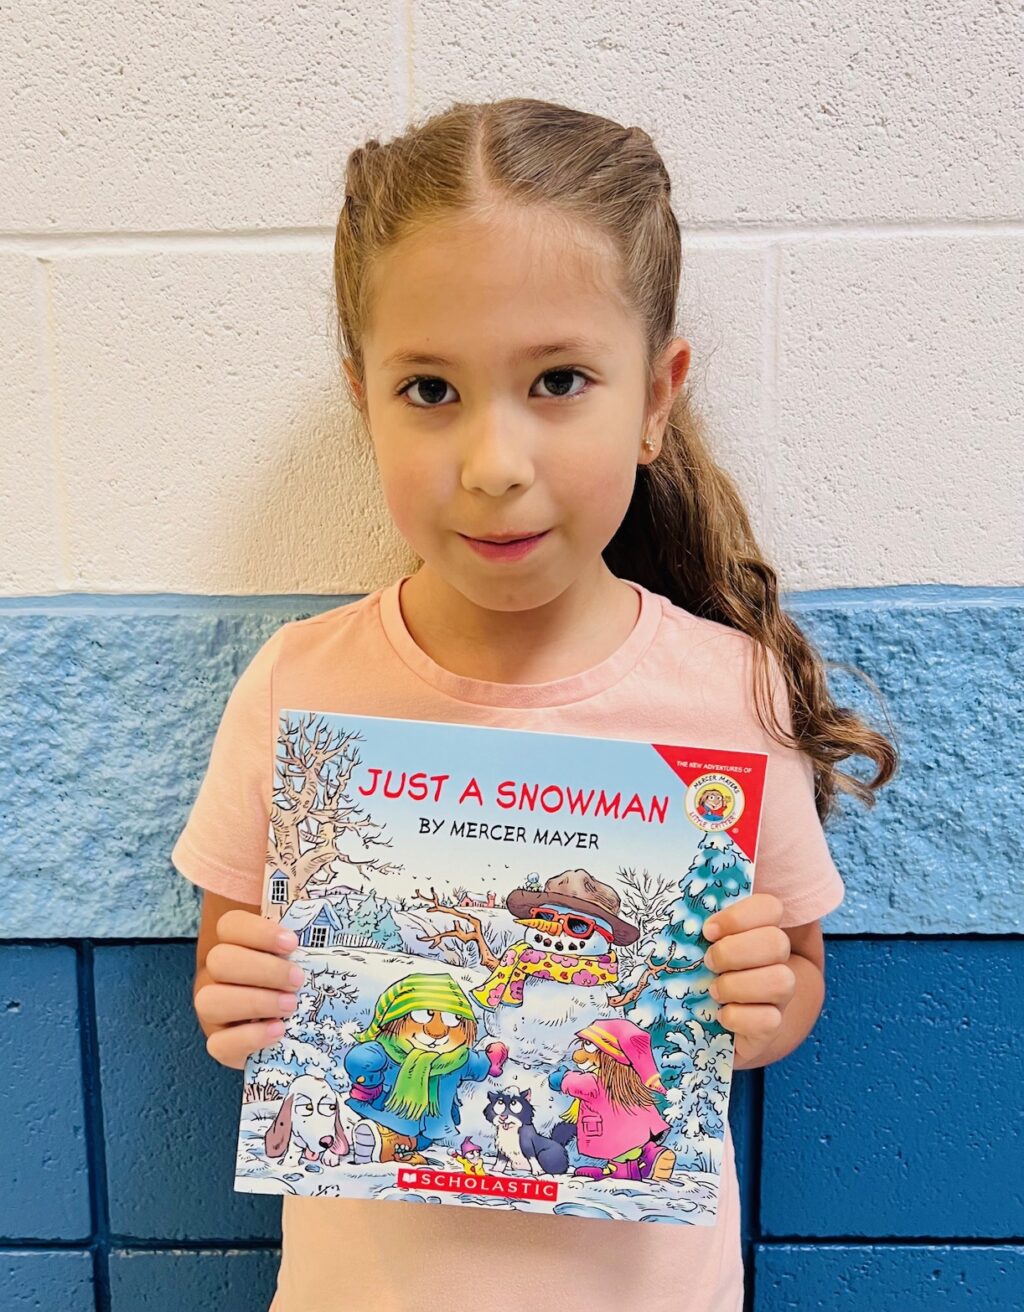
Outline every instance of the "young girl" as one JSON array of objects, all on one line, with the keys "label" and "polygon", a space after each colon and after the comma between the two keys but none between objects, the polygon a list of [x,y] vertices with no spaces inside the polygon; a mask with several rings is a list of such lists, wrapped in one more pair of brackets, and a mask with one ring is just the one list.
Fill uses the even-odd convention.
[{"label": "young girl", "polygon": [[[172,856],[181,873],[205,889],[194,1000],[211,1056],[233,1068],[281,1035],[302,975],[287,959],[298,940],[259,916],[277,716],[283,706],[630,739],[720,744],[770,754],[754,894],[707,921],[721,1022],[735,1033],[737,1070],[776,1062],[805,1040],[822,1007],[824,958],[820,921],[844,896],[821,826],[840,788],[868,802],[895,771],[895,748],[830,696],[819,656],[778,603],[776,574],[760,553],[735,485],[710,457],[684,386],[692,350],[673,330],[680,273],[680,238],[665,165],[645,132],[551,103],[520,99],[457,105],[384,145],[373,139],[350,155],[333,267],[344,368],[396,526],[422,562],[416,571],[354,602],[281,627],[256,654],[228,699],[202,787]],[[737,1312],[743,1303],[739,1203],[732,1142],[725,1134],[718,1215],[714,1227],[652,1225],[298,1196],[284,1198],[282,1258],[273,1312],[556,1309]],[[853,753],[877,766],[869,785],[835,768]]]}]

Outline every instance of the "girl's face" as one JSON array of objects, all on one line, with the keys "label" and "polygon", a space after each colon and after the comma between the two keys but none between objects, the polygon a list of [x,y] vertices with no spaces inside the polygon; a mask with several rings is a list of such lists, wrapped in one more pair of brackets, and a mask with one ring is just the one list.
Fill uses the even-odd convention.
[{"label": "girl's face", "polygon": [[[432,575],[484,609],[515,611],[546,605],[578,582],[592,586],[606,571],[600,555],[626,514],[638,465],[655,458],[671,401],[686,375],[690,346],[676,338],[658,373],[660,383],[651,415],[645,415],[644,345],[638,321],[624,308],[610,279],[615,266],[601,238],[534,211],[504,212],[492,218],[434,224],[390,250],[375,273],[364,352],[366,373],[365,413],[374,443],[384,495],[397,527]],[[542,535],[527,551],[481,552],[473,540]],[[527,350],[552,346],[558,349],[528,357]],[[655,441],[652,449],[641,446],[647,432]]]}]

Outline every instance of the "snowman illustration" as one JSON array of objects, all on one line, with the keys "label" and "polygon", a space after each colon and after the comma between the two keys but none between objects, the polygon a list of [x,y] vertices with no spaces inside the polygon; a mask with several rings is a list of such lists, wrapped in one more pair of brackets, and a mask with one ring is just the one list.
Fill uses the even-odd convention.
[{"label": "snowman illustration", "polygon": [[636,942],[640,929],[621,918],[619,894],[583,869],[571,869],[549,879],[541,890],[519,887],[508,894],[506,907],[523,931],[522,939],[506,950],[485,982],[470,992],[483,1009],[487,1032],[506,1043],[520,1065],[532,1070],[548,1067],[561,1057],[585,1014],[589,1018],[619,1014],[608,998],[617,988],[618,962],[615,948]]}]

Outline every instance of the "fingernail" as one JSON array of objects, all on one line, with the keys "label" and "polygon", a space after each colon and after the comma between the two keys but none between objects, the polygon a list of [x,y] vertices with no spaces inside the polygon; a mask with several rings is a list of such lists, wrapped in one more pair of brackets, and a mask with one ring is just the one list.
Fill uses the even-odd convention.
[{"label": "fingernail", "polygon": [[267,1026],[267,1033],[270,1037],[275,1038],[282,1036],[286,1028],[284,1022],[280,1020],[276,1020],[270,1022]]},{"label": "fingernail", "polygon": [[292,966],[288,972],[288,982],[296,987],[300,986],[304,983],[305,977],[303,970],[297,966]]},{"label": "fingernail", "polygon": [[278,994],[278,1008],[289,1014],[294,1010],[297,1000],[294,994],[284,993]]},{"label": "fingernail", "polygon": [[288,951],[294,950],[298,945],[298,939],[296,934],[289,930],[279,931],[277,938],[278,946]]}]

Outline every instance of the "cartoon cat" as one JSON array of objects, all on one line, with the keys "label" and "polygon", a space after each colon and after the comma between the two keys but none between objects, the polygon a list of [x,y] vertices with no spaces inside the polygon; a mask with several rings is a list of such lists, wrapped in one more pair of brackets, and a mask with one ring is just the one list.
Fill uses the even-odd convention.
[{"label": "cartoon cat", "polygon": [[510,1088],[497,1092],[489,1091],[484,1116],[494,1126],[497,1155],[496,1169],[538,1175],[566,1174],[568,1170],[568,1157],[565,1147],[554,1139],[541,1134],[534,1124],[534,1113],[530,1091]]}]

